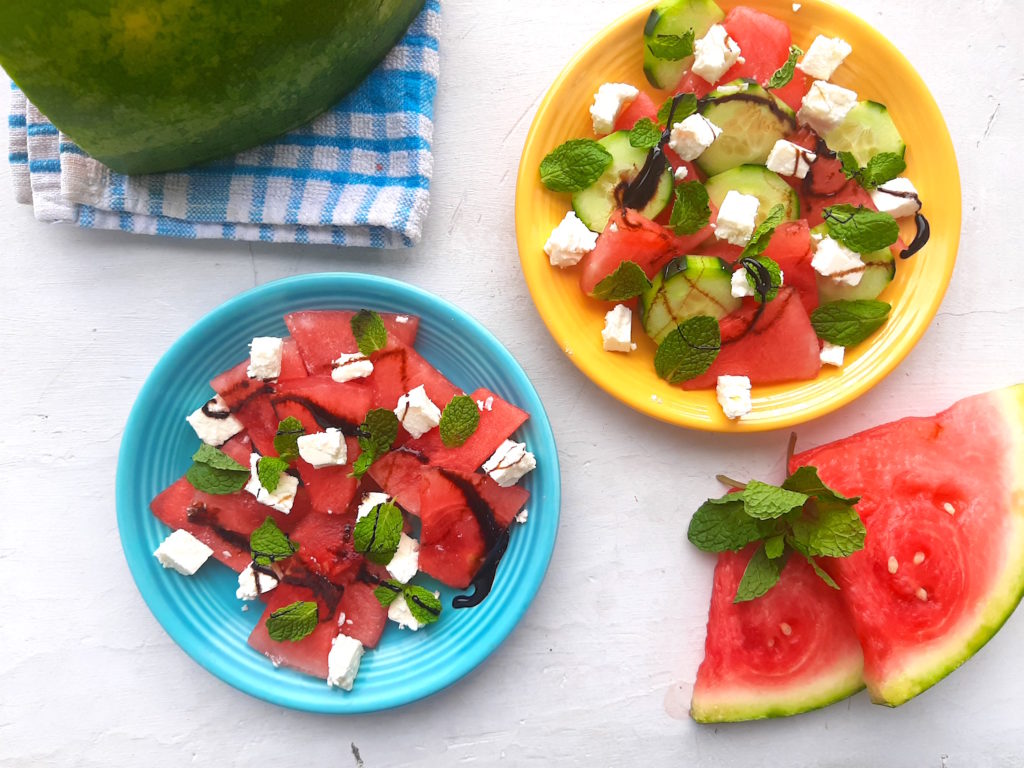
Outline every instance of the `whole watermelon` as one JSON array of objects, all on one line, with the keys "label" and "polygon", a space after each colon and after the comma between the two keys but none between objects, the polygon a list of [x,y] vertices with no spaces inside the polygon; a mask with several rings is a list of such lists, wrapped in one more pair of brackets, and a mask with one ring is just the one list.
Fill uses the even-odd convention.
[{"label": "whole watermelon", "polygon": [[156,172],[184,167],[254,146],[309,121],[358,85],[397,41],[423,5],[422,0],[176,0],[5,0],[0,7],[0,64],[42,112],[92,156],[123,173]]}]

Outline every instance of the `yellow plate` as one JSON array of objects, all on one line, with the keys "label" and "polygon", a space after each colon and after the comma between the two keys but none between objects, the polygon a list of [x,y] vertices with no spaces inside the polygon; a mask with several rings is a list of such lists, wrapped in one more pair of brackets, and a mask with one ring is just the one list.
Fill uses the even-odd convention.
[{"label": "yellow plate", "polygon": [[[931,240],[921,252],[897,265],[897,276],[880,297],[894,306],[888,321],[870,340],[849,351],[842,369],[827,368],[814,381],[754,388],[754,412],[736,423],[724,418],[713,391],[688,392],[660,380],[653,370],[654,345],[635,322],[633,336],[639,348],[631,354],[611,353],[602,350],[603,313],[611,306],[589,299],[578,288],[578,268],[563,270],[550,266],[542,248],[549,234],[570,207],[569,195],[550,192],[540,183],[538,168],[544,155],[568,138],[593,136],[588,109],[594,93],[603,82],[631,82],[661,101],[668,92],[657,93],[647,82],[642,71],[642,28],[652,4],[635,9],[602,31],[569,62],[547,93],[536,114],[522,154],[516,192],[516,233],[523,271],[534,301],[553,338],[577,367],[602,388],[626,404],[655,418],[687,427],[716,431],[758,431],[791,426],[823,415],[853,400],[887,375],[908,353],[934,317],[952,274],[961,228],[961,188],[954,150],[942,116],[922,79],[894,46],[868,24],[844,10],[820,0],[805,0],[799,13],[793,13],[790,0],[760,0],[750,4],[785,21],[792,30],[794,43],[806,49],[818,33],[844,38],[854,49],[833,78],[836,83],[856,90],[861,98],[886,103],[907,146],[907,176],[915,182],[931,225]],[[913,237],[913,224],[903,224],[903,238]],[[741,3],[727,1],[718,3],[725,12]]]}]

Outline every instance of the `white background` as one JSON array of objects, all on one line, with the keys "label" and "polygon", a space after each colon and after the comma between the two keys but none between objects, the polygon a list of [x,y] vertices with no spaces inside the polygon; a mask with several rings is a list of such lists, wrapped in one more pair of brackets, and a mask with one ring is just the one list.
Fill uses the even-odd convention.
[{"label": "white background", "polygon": [[[514,177],[528,125],[546,87],[577,48],[632,4],[627,0],[494,3],[445,0],[432,208],[422,244],[402,252],[153,239],[41,224],[14,202],[5,165],[0,172],[0,349],[4,366],[1,394],[8,410],[0,445],[0,763],[4,766],[201,766],[295,764],[354,766],[353,743],[368,768],[475,764],[616,766],[976,768],[1024,766],[1024,614],[1017,614],[988,646],[952,677],[896,711],[873,706],[864,693],[828,709],[788,720],[714,728],[668,717],[665,699],[678,710],[701,657],[712,561],[685,543],[685,522],[700,500],[719,491],[713,473],[768,477],[781,472],[785,433],[742,438],[697,434],[654,422],[624,408],[583,377],[554,345],[534,310],[520,273],[513,231]],[[520,626],[488,662],[455,686],[425,701],[383,715],[342,718],[287,711],[237,693],[192,662],[161,630],[135,589],[122,555],[114,515],[114,475],[122,426],[142,381],[163,351],[206,311],[255,284],[294,274],[329,270],[365,271],[410,281],[464,307],[498,335],[531,375],[551,416],[562,459],[564,499],[560,536],[546,581]],[[930,414],[969,394],[1024,380],[1024,261],[1019,237],[1024,5],[1016,0],[849,0],[844,4],[873,24],[905,52],[927,81],[947,119],[958,153],[964,188],[964,230],[954,280],[936,320],[908,359],[878,387],[840,412],[800,428],[801,446],[810,446],[904,414]]]}]

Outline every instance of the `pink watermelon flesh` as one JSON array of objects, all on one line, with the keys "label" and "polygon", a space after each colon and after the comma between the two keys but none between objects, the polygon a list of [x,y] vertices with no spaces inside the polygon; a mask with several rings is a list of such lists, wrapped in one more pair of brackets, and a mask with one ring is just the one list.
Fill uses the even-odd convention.
[{"label": "pink watermelon flesh", "polygon": [[289,336],[284,339],[281,371],[278,379],[284,379],[301,378],[307,376],[307,370],[296,340]]},{"label": "pink watermelon flesh", "polygon": [[722,552],[716,565],[705,645],[705,657],[697,672],[690,714],[699,722],[737,721],[789,715],[824,706],[862,689],[862,651],[840,594],[826,585],[803,558],[794,554],[784,568],[778,584],[761,597],[749,602],[732,603],[754,546],[740,553]]},{"label": "pink watermelon flesh", "polygon": [[343,383],[336,382],[328,375],[311,375],[310,377],[277,382],[272,400],[275,407],[279,407],[285,403],[298,404],[308,409],[314,418],[324,420],[327,427],[331,423],[356,427],[362,423],[367,413],[373,406],[374,400],[373,387],[368,383],[369,379],[358,379]]},{"label": "pink watermelon flesh", "polygon": [[299,546],[299,551],[288,561],[301,564],[306,569],[323,577],[336,586],[345,586],[356,578],[364,562],[364,557],[355,551],[353,539],[353,529],[355,525],[355,513],[333,515],[321,514],[307,515],[291,532],[291,537]]},{"label": "pink watermelon flesh", "polygon": [[[285,323],[296,341],[309,374],[329,374],[333,367],[333,361],[343,353],[353,353],[359,351],[350,324],[356,312],[345,310],[315,310],[292,313],[284,317]],[[418,330],[419,318],[411,315],[399,315],[387,313],[379,313],[388,332],[388,347],[396,342],[409,347],[414,343]],[[400,317],[406,319],[402,322],[398,321]]]},{"label": "pink watermelon flesh", "polygon": [[249,363],[248,359],[223,372],[210,381],[210,386],[215,392],[220,395],[233,412],[241,405],[256,394],[268,391],[268,386],[265,381],[248,378],[247,371]]},{"label": "pink watermelon flesh", "polygon": [[[397,407],[398,401],[401,396],[418,386],[423,385],[428,397],[441,411],[454,395],[461,394],[461,390],[456,387],[411,347],[396,344],[387,349],[373,355],[374,371],[366,380],[371,383],[374,391],[374,401],[380,407],[393,409]],[[402,429],[399,444],[408,439],[408,435]]]},{"label": "pink watermelon flesh", "polygon": [[[339,608],[339,623],[344,618],[344,623],[338,624],[341,632],[360,641],[367,649],[376,647],[387,622],[387,609],[382,606],[373,593],[374,587],[356,580],[346,587]],[[389,578],[385,572],[380,578]]]},{"label": "pink watermelon flesh", "polygon": [[829,566],[840,586],[864,650],[866,683],[874,701],[894,706],[922,692],[964,662],[988,640],[1012,612],[1024,590],[1024,385],[965,399],[934,417],[902,419],[797,455],[792,466],[814,465],[823,481],[843,494],[862,497],[857,507],[868,531],[864,549]]},{"label": "pink watermelon flesh", "polygon": [[724,84],[739,78],[755,79],[762,86],[766,85],[776,71],[787,61],[792,40],[790,30],[787,24],[763,12],[744,6],[740,6],[729,11],[722,23],[728,34],[740,46],[743,61],[738,62],[723,75],[718,82]]},{"label": "pink watermelon flesh", "polygon": [[247,641],[251,647],[265,655],[275,663],[326,680],[328,673],[327,659],[334,638],[339,632],[335,618],[337,609],[328,613],[321,603],[319,610],[320,622],[312,634],[298,641],[276,641],[270,638],[266,628],[266,621],[274,611],[298,601],[317,601],[314,592],[308,588],[286,584],[281,584],[267,594],[267,607]]},{"label": "pink watermelon flesh", "polygon": [[295,464],[304,487],[308,493],[313,510],[321,514],[339,514],[347,510],[356,496],[361,481],[351,476],[353,464],[361,452],[356,437],[346,437],[346,444],[348,453],[346,465],[315,468],[300,458]]}]

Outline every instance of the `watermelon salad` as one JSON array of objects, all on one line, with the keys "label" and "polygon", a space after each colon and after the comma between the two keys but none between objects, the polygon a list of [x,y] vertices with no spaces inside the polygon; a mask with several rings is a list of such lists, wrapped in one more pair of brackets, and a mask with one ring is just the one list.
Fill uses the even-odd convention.
[{"label": "watermelon salad", "polygon": [[535,457],[513,436],[529,415],[485,388],[466,395],[414,350],[419,321],[416,316],[333,310],[296,312],[283,317],[290,336],[253,338],[249,358],[211,380],[214,397],[186,417],[201,442],[188,472],[152,500],[151,511],[173,531],[154,553],[162,566],[190,576],[211,557],[236,571],[243,610],[260,600],[265,606],[248,642],[275,663],[327,680],[329,685],[351,691],[363,652],[377,645],[388,622],[413,631],[444,618],[439,592],[414,583],[419,573],[455,589],[473,589],[452,599],[452,609],[471,608],[486,598],[515,523],[526,523],[528,493],[517,482],[536,466]]},{"label": "watermelon salad", "polygon": [[[657,349],[653,363],[659,376],[686,389],[715,389],[726,416],[739,420],[751,411],[751,387],[814,379],[825,366],[842,367],[846,349],[864,341],[884,323],[892,306],[879,298],[895,275],[897,262],[919,251],[930,233],[914,183],[904,176],[906,146],[887,107],[830,81],[853,51],[843,39],[819,35],[812,41],[794,41],[785,21],[749,7],[738,6],[726,14],[711,0],[668,0],[653,8],[643,31],[644,68],[651,90],[626,83],[605,83],[597,90],[590,111],[596,138],[572,138],[552,150],[540,164],[540,177],[549,190],[571,194],[571,207],[543,246],[553,268],[577,270],[581,291],[608,306],[601,340],[606,351],[626,355],[638,348],[632,337],[634,316]],[[909,245],[901,240],[898,219],[913,218],[918,233]]]},{"label": "watermelon salad", "polygon": [[694,687],[690,714],[700,722],[732,721],[791,715],[826,705],[867,687],[873,702],[895,707],[922,693],[965,662],[998,631],[1024,596],[1024,384],[964,399],[936,416],[899,420],[790,457],[790,475],[780,488],[752,481],[746,487],[705,503],[691,520],[689,539],[702,549],[717,553],[705,649]]}]

